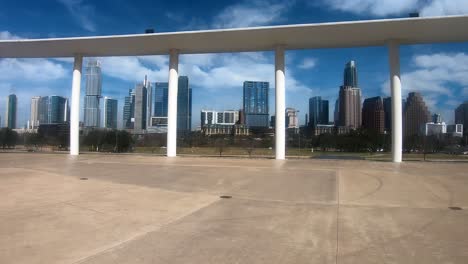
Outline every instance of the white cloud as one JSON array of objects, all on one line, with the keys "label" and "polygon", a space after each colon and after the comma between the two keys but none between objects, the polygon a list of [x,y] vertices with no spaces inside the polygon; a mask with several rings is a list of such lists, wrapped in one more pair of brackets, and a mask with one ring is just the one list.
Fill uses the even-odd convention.
[{"label": "white cloud", "polygon": [[0,31],[0,40],[13,40],[24,39],[20,37],[11,33],[8,31]]},{"label": "white cloud", "polygon": [[96,31],[96,26],[94,22],[90,19],[95,16],[95,10],[93,6],[83,3],[83,0],[56,0],[65,6],[69,12],[73,17],[80,25],[80,26],[89,31],[94,32]]},{"label": "white cloud", "polygon": [[428,5],[422,6],[421,13],[422,16],[436,16],[451,15],[468,14],[468,1],[464,0],[432,0]]},{"label": "white cloud", "polygon": [[393,15],[400,15],[412,12],[420,12],[420,16],[436,16],[451,15],[468,14],[468,1],[464,0],[323,0],[323,3],[327,6],[333,9],[345,12],[348,12],[360,15],[366,15],[368,14],[379,17]]},{"label": "white cloud", "polygon": [[383,16],[399,14],[406,12],[410,12],[414,10],[417,6],[419,0],[324,0],[324,4],[336,10],[358,14],[370,13],[371,15],[378,16]]},{"label": "white cloud", "polygon": [[52,61],[44,59],[2,59],[0,62],[0,72],[2,73],[0,76],[0,81],[10,81],[25,80],[37,82],[41,82],[59,79],[64,77],[67,72],[61,64],[53,63]]},{"label": "white cloud", "polygon": [[288,9],[291,3],[285,2],[277,3],[267,0],[255,0],[233,5],[226,7],[220,14],[216,16],[213,22],[213,27],[218,28],[234,28],[254,26],[266,25],[280,21],[284,14]]},{"label": "white cloud", "polygon": [[312,58],[306,58],[304,59],[303,59],[302,63],[298,65],[299,68],[304,69],[310,69],[315,67],[316,65],[316,59]]},{"label": "white cloud", "polygon": [[[168,67],[162,67],[163,60],[156,59],[152,58],[147,58],[141,59],[141,57],[104,57],[102,58],[98,58],[101,62],[101,66],[103,74],[116,78],[127,81],[137,82],[141,82],[146,74],[150,81],[165,80],[168,76]],[[151,68],[146,66],[142,63],[144,61],[153,63],[156,67],[156,69]]]},{"label": "white cloud", "polygon": [[[438,53],[427,55],[417,55],[413,57],[412,62],[416,69],[402,74],[402,96],[406,97],[407,93],[413,91],[418,91],[422,93],[427,104],[431,111],[445,113],[452,111],[454,109],[447,110],[447,107],[453,108],[453,105],[463,101],[463,96],[466,96],[468,83],[468,54],[464,53]],[[382,86],[382,92],[387,95],[389,94],[389,82],[387,81]],[[460,95],[453,87],[461,88]],[[445,115],[446,120],[450,121],[452,117]]]}]

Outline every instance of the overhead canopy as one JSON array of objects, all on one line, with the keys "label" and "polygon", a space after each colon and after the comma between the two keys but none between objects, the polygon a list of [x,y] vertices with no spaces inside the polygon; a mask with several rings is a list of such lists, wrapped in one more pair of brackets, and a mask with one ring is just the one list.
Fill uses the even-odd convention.
[{"label": "overhead canopy", "polygon": [[403,44],[414,44],[460,42],[468,41],[468,16],[452,16],[448,17],[414,18],[344,22],[261,27],[247,28],[163,33],[67,38],[4,40],[0,40],[0,58],[35,58],[58,57],[73,57],[76,53],[85,56],[120,56],[143,55],[157,55],[168,54],[170,49],[178,49],[181,54],[232,52],[240,52],[273,50],[276,45],[284,45],[286,49],[305,49],[328,48],[360,47],[385,45],[389,40],[396,40]]}]

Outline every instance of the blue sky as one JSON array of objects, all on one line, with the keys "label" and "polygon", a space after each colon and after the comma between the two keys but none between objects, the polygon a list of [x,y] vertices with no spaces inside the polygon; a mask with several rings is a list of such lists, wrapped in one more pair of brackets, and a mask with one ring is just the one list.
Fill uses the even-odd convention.
[{"label": "blue sky", "polygon": [[[434,16],[468,14],[468,0],[324,0],[308,1],[304,0],[282,1],[267,0],[241,1],[178,1],[72,0],[16,1],[0,0],[0,39],[65,37],[141,33],[147,28],[153,28],[158,32],[255,26],[406,17],[409,12],[419,11],[422,16]],[[383,47],[353,49],[325,49],[287,52],[286,84],[287,88],[287,106],[297,108],[300,112],[300,122],[304,122],[309,97],[318,95],[330,100],[330,113],[332,113],[342,78],[344,64],[350,60],[357,60],[360,87],[364,98],[377,95],[387,96],[389,91],[387,49]],[[193,127],[199,126],[200,109],[205,108],[218,110],[229,109],[240,109],[242,100],[242,84],[244,80],[269,81],[274,89],[274,58],[272,52],[252,53],[181,55],[180,74],[188,75],[193,92]],[[401,63],[404,98],[410,90],[422,92],[431,112],[441,113],[445,122],[453,122],[453,109],[463,101],[468,99],[468,43],[407,46],[401,47]],[[6,97],[10,92],[17,93],[19,102],[19,125],[24,125],[29,118],[30,98],[36,95],[59,95],[70,97],[72,64],[70,59],[0,59],[0,116],[4,117]],[[119,99],[119,123],[121,118],[123,98],[136,83],[142,81],[146,73],[151,81],[167,81],[168,56],[101,58],[103,75],[103,95]],[[274,114],[274,90],[270,89],[270,113]]]}]

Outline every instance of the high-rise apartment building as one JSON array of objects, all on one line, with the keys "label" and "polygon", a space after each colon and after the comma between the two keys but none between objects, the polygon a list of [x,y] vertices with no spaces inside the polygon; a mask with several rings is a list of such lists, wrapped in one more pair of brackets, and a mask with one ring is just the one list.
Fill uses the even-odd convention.
[{"label": "high-rise apartment building", "polygon": [[31,101],[30,112],[30,127],[31,129],[35,129],[38,128],[39,124],[39,109],[40,101],[41,97],[39,96],[34,96],[36,97],[32,97]]},{"label": "high-rise apartment building", "polygon": [[425,103],[421,94],[416,92],[412,92],[408,94],[408,95],[404,109],[403,116],[404,120],[403,129],[405,137],[409,136],[418,135],[422,135],[424,128],[425,124],[429,122],[430,118],[430,113]]},{"label": "high-rise apartment building", "polygon": [[371,97],[373,98],[368,98],[364,100],[362,111],[362,127],[368,130],[377,132],[378,133],[383,134],[385,130],[385,115],[383,101],[381,97]]},{"label": "high-rise apartment building", "polygon": [[6,110],[5,119],[5,125],[6,127],[11,129],[15,129],[17,125],[17,96],[14,94],[10,94],[7,98]]},{"label": "high-rise apartment building", "polygon": [[358,80],[356,63],[353,61],[351,61],[346,64],[344,71],[344,84],[340,87],[339,98],[339,126],[343,126],[348,127],[352,129],[356,129],[360,127],[362,122],[361,117],[361,91],[358,87]]},{"label": "high-rise apartment building", "polygon": [[269,124],[269,106],[268,101],[269,83],[267,82],[245,81],[243,85],[243,109],[245,116],[245,124],[249,127],[257,127],[268,128]]},{"label": "high-rise apartment building", "polygon": [[104,127],[107,128],[113,129],[117,129],[117,124],[118,104],[118,100],[106,97],[104,99]]},{"label": "high-rise apartment building", "polygon": [[317,96],[309,99],[309,126],[314,127],[319,124],[328,124],[329,122],[329,104],[328,100],[322,100],[321,96]]},{"label": "high-rise apartment building", "polygon": [[100,62],[95,60],[90,60],[87,65],[85,74],[86,78],[86,91],[84,99],[84,127],[100,127],[100,100],[102,92],[102,80]]},{"label": "high-rise apartment building", "polygon": [[458,106],[455,110],[455,123],[458,124],[462,124],[463,126],[463,130],[465,135],[468,134],[468,101],[465,101],[465,102]]}]

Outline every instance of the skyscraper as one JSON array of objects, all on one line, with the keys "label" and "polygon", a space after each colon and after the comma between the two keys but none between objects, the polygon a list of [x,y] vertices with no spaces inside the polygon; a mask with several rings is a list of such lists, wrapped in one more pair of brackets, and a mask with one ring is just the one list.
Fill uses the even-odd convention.
[{"label": "skyscraper", "polygon": [[104,100],[104,127],[106,128],[117,129],[117,124],[118,104],[118,100],[105,97]]},{"label": "skyscraper", "polygon": [[339,125],[348,127],[354,129],[358,129],[361,125],[361,92],[359,87],[358,89],[358,82],[357,69],[356,65],[354,61],[351,61],[346,64],[344,71],[344,84],[340,87],[339,98]]},{"label": "skyscraper", "polygon": [[167,119],[168,105],[168,83],[166,82],[156,82],[152,88],[153,106],[153,111],[151,115],[155,117],[163,117]]},{"label": "skyscraper", "polygon": [[187,133],[191,131],[192,104],[192,90],[189,84],[189,80],[187,76],[180,76],[178,79],[177,114],[177,133]]},{"label": "skyscraper", "polygon": [[386,132],[390,132],[392,129],[392,99],[391,97],[387,97],[383,99],[384,115],[384,128]]},{"label": "skyscraper", "polygon": [[408,94],[408,95],[404,109],[403,115],[404,121],[403,129],[405,137],[409,136],[418,135],[422,135],[425,124],[429,122],[430,118],[430,113],[423,99],[421,94],[416,92],[412,92]]},{"label": "skyscraper", "polygon": [[31,101],[30,118],[30,128],[34,129],[38,127],[40,123],[39,122],[39,106],[41,97],[39,96],[34,96],[36,97],[32,97]]},{"label": "skyscraper", "polygon": [[85,127],[99,127],[100,123],[100,101],[102,90],[102,82],[100,62],[94,60],[90,60],[87,65],[85,74],[86,78],[86,93],[84,99],[84,123]]},{"label": "skyscraper", "polygon": [[38,100],[37,113],[37,117],[39,125],[46,124],[55,124],[64,123],[68,121],[69,115],[69,108],[68,99],[60,96],[53,95],[51,96],[39,97]]},{"label": "skyscraper", "polygon": [[356,89],[358,86],[358,80],[357,69],[355,61],[351,61],[347,63],[346,63],[344,71],[344,82],[343,86],[355,87]]},{"label": "skyscraper", "polygon": [[384,133],[385,121],[385,117],[383,101],[381,97],[371,97],[373,98],[368,98],[364,100],[362,111],[362,126],[367,129],[382,134]]},{"label": "skyscraper", "polygon": [[465,102],[458,106],[455,110],[455,123],[457,124],[461,124],[463,125],[463,129],[465,136],[468,132],[468,101],[465,101]]},{"label": "skyscraper", "polygon": [[135,106],[134,108],[135,102],[135,90],[133,89],[129,89],[129,96],[125,97],[123,112],[123,127],[126,129],[133,129],[134,127],[134,114]]},{"label": "skyscraper", "polygon": [[339,109],[340,105],[339,101],[339,97],[338,97],[335,102],[334,115],[334,121],[335,125],[339,125]]},{"label": "skyscraper", "polygon": [[260,127],[267,128],[269,125],[269,108],[268,101],[269,83],[265,82],[245,81],[243,87],[243,109],[245,116],[245,124],[249,127]]},{"label": "skyscraper", "polygon": [[309,99],[309,126],[314,127],[319,124],[328,124],[329,120],[329,104],[328,100],[322,100],[321,96],[317,96]]},{"label": "skyscraper", "polygon": [[6,110],[5,119],[5,126],[11,129],[15,129],[17,124],[17,98],[15,94],[10,94],[7,98]]},{"label": "skyscraper", "polygon": [[144,84],[138,84],[135,89],[134,120],[134,128],[135,132],[140,133],[144,130],[146,129],[147,119],[147,89]]},{"label": "skyscraper", "polygon": [[[168,82],[156,82],[151,90],[151,102],[152,104],[151,119],[150,123],[153,128],[157,128],[157,131],[162,132],[166,132],[167,127],[168,107]],[[178,80],[177,111],[177,129],[178,133],[186,133],[191,131],[192,113],[192,90],[189,84],[189,80],[187,76],[180,76]]]},{"label": "skyscraper", "polygon": [[152,105],[150,113],[150,119],[149,126],[156,129],[158,130],[156,131],[164,133],[167,132],[168,98],[168,82],[155,82],[151,88],[151,103]]}]

